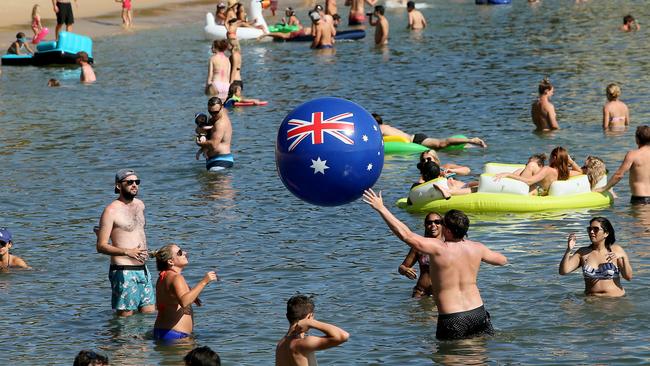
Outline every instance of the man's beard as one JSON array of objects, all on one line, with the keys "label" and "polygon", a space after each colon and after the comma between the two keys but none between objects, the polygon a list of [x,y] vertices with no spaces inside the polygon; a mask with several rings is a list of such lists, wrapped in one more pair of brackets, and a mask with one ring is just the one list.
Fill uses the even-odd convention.
[{"label": "man's beard", "polygon": [[131,201],[136,197],[137,193],[133,194],[131,192],[127,191],[123,191],[122,194],[122,196],[125,200],[130,201]]}]

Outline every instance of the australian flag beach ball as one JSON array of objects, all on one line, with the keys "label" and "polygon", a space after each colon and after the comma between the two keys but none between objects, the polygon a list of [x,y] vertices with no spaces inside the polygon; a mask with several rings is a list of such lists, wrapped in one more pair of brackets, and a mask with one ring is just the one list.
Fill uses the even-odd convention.
[{"label": "australian flag beach ball", "polygon": [[309,101],[299,106],[289,113],[282,122],[278,132],[275,153],[277,170],[282,181],[289,191],[299,198],[312,204],[324,206],[337,206],[353,201],[361,197],[364,190],[373,186],[381,174],[384,158],[383,141],[380,128],[370,113],[358,104],[345,99],[330,97],[324,97]]}]

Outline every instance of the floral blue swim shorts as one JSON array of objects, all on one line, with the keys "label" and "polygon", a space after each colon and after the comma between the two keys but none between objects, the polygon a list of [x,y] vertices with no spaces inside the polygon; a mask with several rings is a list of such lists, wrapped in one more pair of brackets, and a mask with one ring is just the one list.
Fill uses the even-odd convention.
[{"label": "floral blue swim shorts", "polygon": [[145,265],[136,266],[120,265],[111,265],[109,272],[109,279],[111,283],[112,295],[111,304],[113,309],[118,310],[137,310],[145,306],[155,304],[155,290],[152,284],[150,273]]}]

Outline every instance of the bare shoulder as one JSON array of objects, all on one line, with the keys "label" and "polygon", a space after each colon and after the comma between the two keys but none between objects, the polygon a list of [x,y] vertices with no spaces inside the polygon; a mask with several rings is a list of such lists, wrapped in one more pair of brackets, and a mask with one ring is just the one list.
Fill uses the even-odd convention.
[{"label": "bare shoulder", "polygon": [[624,254],[625,252],[623,248],[619,245],[617,244],[613,244],[612,246],[611,244],[611,249],[613,252],[618,254],[619,253]]}]

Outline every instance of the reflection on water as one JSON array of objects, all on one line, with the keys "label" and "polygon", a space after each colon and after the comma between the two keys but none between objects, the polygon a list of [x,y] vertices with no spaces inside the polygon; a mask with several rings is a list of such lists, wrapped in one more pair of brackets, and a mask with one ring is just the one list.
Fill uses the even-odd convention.
[{"label": "reflection on water", "polygon": [[[217,349],[225,364],[264,365],[271,363],[275,343],[286,330],[286,300],[298,291],[317,294],[317,317],[344,327],[353,337],[341,347],[318,354],[322,364],[395,365],[428,364],[642,364],[647,363],[647,332],[650,217],[650,206],[630,207],[626,180],[615,188],[620,197],[613,206],[599,209],[529,214],[472,214],[469,236],[508,256],[509,266],[482,268],[478,285],[497,332],[493,338],[451,343],[435,341],[436,310],[431,299],[411,300],[412,284],[394,271],[409,248],[392,236],[374,212],[359,201],[341,207],[319,208],[297,200],[284,188],[275,170],[274,149],[279,124],[292,108],[313,97],[329,95],[350,98],[404,131],[444,138],[458,133],[485,138],[489,148],[440,153],[441,160],[469,166],[476,175],[486,162],[523,162],[529,155],[564,145],[574,157],[600,156],[612,172],[635,145],[633,134],[637,123],[650,120],[650,71],[646,30],[631,34],[618,33],[619,14],[630,11],[639,19],[650,18],[650,9],[629,0],[573,5],[560,0],[545,0],[534,6],[520,1],[504,7],[475,6],[471,0],[436,2],[422,11],[430,24],[423,32],[408,32],[403,8],[387,12],[391,24],[390,47],[374,48],[372,28],[361,42],[337,42],[335,54],[323,55],[299,43],[243,43],[245,94],[269,101],[269,106],[232,111],[234,168],[222,174],[206,173],[203,161],[195,161],[193,114],[205,110],[205,96],[201,93],[209,47],[198,24],[95,40],[97,84],[80,86],[78,69],[4,67],[0,80],[0,163],[4,172],[0,200],[0,226],[10,227],[18,241],[14,251],[36,269],[0,275],[1,326],[12,331],[3,341],[3,362],[12,365],[40,364],[44,354],[52,364],[69,364],[80,349],[99,349],[121,365],[179,364],[188,347],[164,347],[149,338],[155,315],[140,315],[127,319],[112,318],[106,256],[97,254],[92,229],[103,209],[113,198],[113,174],[119,167],[132,167],[142,179],[141,196],[147,207],[147,238],[151,249],[176,241],[190,252],[190,264],[183,274],[194,285],[206,271],[215,269],[222,280],[203,291],[204,306],[195,310],[195,343]],[[632,282],[625,282],[626,296],[621,299],[585,299],[580,272],[560,277],[556,272],[570,232],[577,232],[580,243],[588,243],[584,228],[592,216],[609,217],[636,273]],[[417,155],[387,156],[377,187],[389,204],[404,196],[417,176]],[[546,134],[534,134],[529,110],[540,79],[549,74],[556,88],[553,99],[562,129]],[[626,132],[602,133],[603,88],[613,80],[621,84],[634,123]],[[422,231],[422,216],[393,211],[418,233]],[[62,88],[45,88],[48,78],[61,79]]]}]

